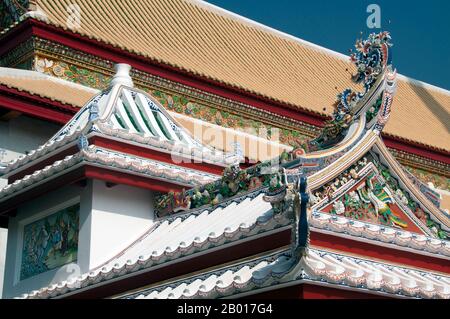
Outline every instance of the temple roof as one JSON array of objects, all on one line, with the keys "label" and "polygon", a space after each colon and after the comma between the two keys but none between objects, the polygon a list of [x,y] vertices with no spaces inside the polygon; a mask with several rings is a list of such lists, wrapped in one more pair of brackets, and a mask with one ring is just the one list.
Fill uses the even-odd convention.
[{"label": "temple roof", "polygon": [[279,253],[226,267],[164,284],[121,296],[118,298],[135,299],[164,299],[219,298],[230,296],[236,297],[243,296],[247,293],[253,294],[258,293],[258,289],[270,287],[277,289],[277,284],[281,287],[289,282],[304,283],[311,283],[318,282],[351,290],[364,291],[390,296],[450,299],[450,277],[442,274],[426,272],[409,268],[325,251],[310,249],[308,255],[295,267],[291,258],[285,254]]},{"label": "temple roof", "polygon": [[178,144],[191,148],[195,147],[200,148],[202,153],[210,153],[213,151],[204,147],[174,121],[164,108],[150,96],[146,93],[135,88],[129,73],[131,66],[124,64],[119,64],[115,66],[117,71],[111,82],[110,87],[93,98],[75,115],[73,119],[62,128],[50,141],[58,140],[67,135],[72,135],[78,130],[83,130],[93,121],[98,121],[94,125],[99,126],[93,130],[116,132],[119,131],[128,135],[138,134],[144,138],[151,138],[163,143],[163,142]]},{"label": "temple roof", "polygon": [[[264,200],[266,189],[260,189],[225,200],[214,206],[206,206],[181,214],[163,217],[116,255],[90,271],[69,280],[51,284],[47,287],[22,295],[22,298],[52,298],[71,293],[79,289],[85,289],[144,271],[149,271],[173,262],[180,262],[186,258],[194,258],[199,255],[278,231],[289,229],[296,224],[288,211],[275,212],[270,204]],[[278,252],[274,254],[269,253],[258,259],[236,264],[213,270],[211,274],[205,273],[171,283],[165,286],[153,287],[135,294],[134,297],[165,298],[173,291],[170,289],[160,295],[169,285],[175,290],[175,297],[180,297],[186,286],[201,278],[212,284],[204,297],[212,298],[234,293],[232,279],[240,274],[245,273],[240,282],[248,289],[267,286],[274,280],[283,277],[287,280],[291,280],[293,261],[288,261],[284,253]],[[412,293],[426,291],[426,283],[435,283],[437,290],[426,297],[431,298],[440,292],[440,297],[448,297],[449,282],[443,276],[444,281],[438,282],[438,274],[427,273],[425,279],[413,283],[407,272],[415,270],[375,262],[358,258],[310,249],[306,259],[310,266],[307,271],[308,279],[315,280],[323,274],[324,267],[330,276],[323,278],[332,284],[333,272],[337,271],[346,285],[358,279],[362,285],[371,281],[374,272],[379,273],[385,267],[394,267],[395,276],[392,272],[385,273],[381,279],[397,282],[399,278],[402,284],[411,288]],[[363,222],[350,222],[344,218],[335,219],[329,215],[314,212],[310,219],[311,230],[320,232],[328,231],[345,234],[358,240],[396,249],[448,260],[450,256],[450,242],[387,227],[383,227]],[[220,276],[226,272],[227,294],[221,295],[215,284]],[[196,293],[203,282],[199,284],[193,284],[190,295]],[[260,275],[256,275],[255,270],[265,269]],[[388,284],[382,280],[375,279],[378,284]],[[278,277],[271,276],[278,271]],[[184,287],[180,292],[176,287]],[[229,277],[230,272],[237,274]],[[400,293],[399,289],[391,293]],[[359,266],[361,261],[365,266]],[[417,274],[423,273],[420,269]]]},{"label": "temple roof", "polygon": [[240,161],[240,157],[235,154],[222,152],[202,144],[172,118],[162,105],[145,92],[135,88],[129,73],[131,67],[126,64],[116,64],[116,73],[109,87],[92,98],[77,112],[73,118],[42,146],[8,163],[2,170],[2,174],[9,175],[22,169],[24,165],[37,160],[51,152],[77,140],[79,149],[86,149],[90,145],[86,136],[97,135],[106,136],[140,144],[153,149],[158,149],[170,154],[175,162],[183,158],[200,159],[204,162],[213,163],[223,167]]},{"label": "temple roof", "polygon": [[285,229],[292,221],[284,214],[274,214],[271,205],[263,200],[264,194],[260,189],[225,201],[213,207],[206,207],[184,214],[173,216],[167,216],[159,220],[143,234],[138,236],[128,247],[87,273],[68,281],[61,282],[31,293],[22,297],[31,298],[47,298],[65,294],[82,287],[87,287],[142,270],[157,267],[169,262],[192,257],[210,250],[232,245],[238,242],[258,237],[267,232]]},{"label": "temple roof", "polygon": [[[81,108],[102,91],[34,71],[0,67],[0,84],[20,92],[25,92],[38,97],[48,99],[78,108]],[[224,138],[226,141],[236,140],[244,143],[243,147],[244,155],[248,158],[255,161],[266,160],[275,156],[285,150],[291,150],[292,147],[272,141],[243,132],[226,128],[181,114],[171,111],[164,110],[164,113],[175,120],[199,141],[203,140],[205,135],[212,130],[216,133],[217,138],[209,141],[211,147],[228,152],[234,152],[232,143],[224,143]],[[261,152],[251,153],[252,148],[247,146],[251,143],[257,143],[263,147],[267,147],[268,152]],[[129,89],[125,89],[125,94],[129,96]],[[142,91],[140,95],[148,95],[148,93]],[[195,129],[196,126],[203,129]],[[153,98],[148,96],[148,100]]]},{"label": "temple roof", "polygon": [[0,84],[10,88],[25,92],[34,95],[80,108],[96,94],[99,92],[98,90],[82,85],[67,81],[59,78],[34,71],[23,70],[11,68],[0,67]]},{"label": "temple roof", "polygon": [[[37,4],[45,17],[33,15],[49,24],[66,29],[67,5],[77,3],[82,11],[82,23],[74,32],[170,66],[278,101],[286,103],[293,107],[323,114],[330,112],[330,105],[337,92],[347,87],[355,88],[348,74],[355,71],[347,56],[328,50],[254,22],[204,2],[187,0],[157,1],[122,2],[74,0],[37,0]],[[449,151],[448,132],[450,92],[400,76],[398,93],[394,102],[391,119],[384,130],[386,134]]]},{"label": "temple roof", "polygon": [[63,159],[27,175],[11,184],[9,184],[0,189],[0,202],[6,201],[10,198],[22,193],[26,192],[35,187],[56,177],[58,173],[67,172],[87,163],[93,164],[97,167],[109,168],[113,166],[119,169],[140,174],[147,177],[170,182],[187,187],[192,187],[202,185],[214,181],[218,176],[191,169],[186,169],[178,166],[128,155],[124,153],[117,152],[98,147],[93,145],[75,154],[67,156]]}]

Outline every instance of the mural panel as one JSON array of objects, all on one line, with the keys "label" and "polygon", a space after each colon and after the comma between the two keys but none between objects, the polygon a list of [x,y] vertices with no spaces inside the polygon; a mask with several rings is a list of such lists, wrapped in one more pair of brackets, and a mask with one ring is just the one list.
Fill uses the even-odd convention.
[{"label": "mural panel", "polygon": [[23,280],[33,276],[59,267],[68,263],[76,261],[77,257],[79,222],[79,212],[80,206],[79,203],[63,209],[44,218],[24,226],[24,231],[20,279]]}]

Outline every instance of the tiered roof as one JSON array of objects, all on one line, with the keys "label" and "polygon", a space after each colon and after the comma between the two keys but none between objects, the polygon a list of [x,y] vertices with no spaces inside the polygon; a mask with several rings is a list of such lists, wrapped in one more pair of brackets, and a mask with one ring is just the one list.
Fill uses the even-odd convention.
[{"label": "tiered roof", "polygon": [[210,162],[224,167],[236,162],[237,158],[232,154],[227,154],[204,146],[193,138],[190,134],[175,122],[162,106],[146,93],[134,88],[132,81],[128,74],[130,67],[126,65],[118,64],[117,73],[108,89],[96,95],[58,132],[45,144],[8,164],[2,171],[7,176],[18,173],[24,166],[51,152],[62,148],[76,140],[80,149],[84,150],[88,149],[89,144],[86,136],[94,134],[136,142],[146,147],[155,148],[174,154],[191,158],[201,158],[203,162]]},{"label": "tiered roof", "polygon": [[397,297],[450,299],[450,277],[435,273],[431,273],[400,266],[318,250],[312,248],[306,257],[297,266],[289,256],[289,252],[279,253],[263,257],[206,273],[166,284],[153,287],[134,293],[123,295],[119,298],[132,299],[181,299],[222,298],[230,296],[239,297],[264,291],[264,288],[276,286],[284,286],[303,283],[316,283],[332,285],[346,289],[355,289],[359,291],[375,293],[382,296]]},{"label": "tiered roof", "polygon": [[[155,270],[175,262],[179,262],[228,247],[246,241],[295,228],[296,224],[292,217],[292,211],[286,210],[277,213],[264,198],[267,189],[260,189],[224,201],[213,207],[204,207],[181,214],[165,217],[160,220],[128,247],[110,260],[81,276],[34,291],[21,297],[26,298],[53,298],[77,292],[77,290],[97,287],[124,276]],[[290,251],[283,249],[272,254],[265,254],[255,259],[235,263],[162,285],[155,284],[150,288],[135,293],[122,295],[123,298],[218,298],[251,291],[280,284],[307,282],[322,282],[384,294],[409,297],[450,298],[450,287],[449,276],[438,273],[431,273],[418,269],[410,268],[337,253],[333,253],[312,248],[308,253],[306,259],[297,264]],[[360,241],[426,256],[450,260],[450,242],[365,222],[356,222],[343,217],[336,218],[328,214],[313,212],[309,219],[310,232],[327,232],[338,235],[343,234]]]},{"label": "tiered roof", "polygon": [[[349,80],[349,74],[355,71],[347,56],[328,50],[249,20],[204,2],[192,0],[122,2],[77,0],[36,0],[40,14],[27,14],[27,18],[33,17],[49,24],[150,59],[156,62],[171,66],[186,72],[286,104],[291,108],[306,110],[325,115],[330,112],[329,106],[336,93],[348,87],[355,89],[356,85]],[[384,130],[385,134],[444,150],[449,151],[447,122],[449,122],[450,96],[449,92],[400,75],[398,92],[390,121]],[[67,26],[67,5],[79,4],[82,15],[82,22],[79,27],[70,30]]]},{"label": "tiered roof", "polygon": [[[119,69],[110,88],[91,99],[60,132],[41,148],[10,164],[5,170],[11,177],[49,152],[61,149],[68,143],[77,143],[80,155],[75,155],[15,181],[0,193],[0,203],[8,196],[16,196],[20,185],[31,187],[54,168],[67,164],[73,166],[72,158],[118,167],[148,175],[152,165],[170,166],[165,176],[161,166],[154,168],[159,179],[173,182],[184,168],[187,182],[204,173],[204,184],[187,192],[166,194],[158,203],[180,203],[186,211],[181,216],[173,205],[148,231],[125,250],[83,275],[27,294],[24,298],[48,298],[77,293],[80,289],[94,289],[113,280],[124,279],[146,271],[154,271],[187,258],[193,258],[277,232],[291,231],[291,250],[280,246],[275,252],[202,271],[190,277],[142,288],[138,292],[122,294],[126,298],[226,297],[240,293],[253,293],[258,289],[305,282],[392,296],[435,298],[450,298],[450,278],[435,269],[448,269],[450,217],[438,207],[433,191],[413,180],[388,152],[380,137],[383,128],[389,133],[389,119],[397,82],[396,73],[390,64],[388,33],[373,35],[358,45],[353,61],[358,68],[356,77],[364,86],[364,92],[357,92],[358,85],[348,81],[348,70],[354,71],[353,66],[336,54],[237,17],[202,2],[179,0],[163,4],[157,1],[140,2],[139,13],[134,5],[119,2],[78,0],[79,4],[86,16],[77,32],[84,35],[202,77],[286,104],[293,108],[319,111],[336,93],[334,87],[345,89],[334,106],[333,119],[328,122],[319,138],[313,141],[309,153],[301,149],[284,153],[277,159],[240,172],[235,157],[213,150],[196,141],[181,127],[146,93],[133,88],[131,78]],[[151,160],[89,144],[89,133],[169,153],[177,147],[191,158],[200,157],[205,162],[223,167],[235,163],[222,177]],[[421,267],[401,266],[367,257],[322,250],[311,234],[332,234],[333,238],[361,242],[379,249],[409,254],[409,260],[425,256],[433,264],[421,263]],[[432,116],[433,126],[442,134],[446,127],[439,115],[448,103],[448,92],[428,87],[411,100],[423,117],[431,107],[436,110]],[[27,15],[64,29],[66,6],[74,2],[39,0],[40,13]],[[399,127],[401,136],[448,150],[448,142],[443,134],[425,139]],[[362,205],[374,219],[367,220],[351,214],[355,205]],[[161,19],[163,13],[174,18]],[[411,85],[400,80],[400,86]],[[108,19],[100,13],[109,12]],[[143,19],[128,19],[136,15]]]},{"label": "tiered roof", "polygon": [[[396,86],[396,73],[389,64],[389,34],[380,33],[361,43],[359,54],[353,60],[362,67],[359,74],[365,87],[365,92],[344,91],[335,105],[333,117],[314,144],[316,151],[309,153],[299,150],[283,154],[274,161],[265,162],[243,171],[236,167],[227,169],[221,179],[180,194],[169,193],[158,201],[158,209],[163,208],[160,203],[178,203],[186,212],[177,215],[177,206],[167,206],[170,210],[154,225],[127,248],[86,274],[72,280],[46,287],[23,296],[27,298],[51,298],[76,293],[78,289],[93,289],[125,275],[130,276],[147,271],[156,271],[174,262],[179,262],[247,241],[268,236],[276,232],[291,231],[291,249],[280,248],[275,252],[221,266],[184,278],[143,288],[136,292],[121,294],[121,298],[183,298],[236,296],[298,283],[325,283],[333,287],[350,289],[395,297],[450,298],[450,278],[435,269],[447,269],[444,265],[450,258],[450,244],[445,239],[450,228],[450,217],[438,208],[432,191],[420,184],[420,190],[411,178],[388,152],[379,136],[389,117]],[[327,234],[380,248],[436,261],[438,266],[428,269],[402,266],[369,258],[324,250],[316,246],[311,234]],[[99,113],[89,102],[59,134],[75,129],[89,108],[89,118],[108,119],[111,109],[100,94],[97,98]],[[122,130],[123,126],[113,122],[114,130]],[[355,216],[351,214],[353,205],[359,205]],[[136,97],[130,96],[127,103],[132,104]],[[365,220],[364,212],[375,218]],[[374,55],[379,55],[379,60],[371,60]],[[370,66],[370,70],[364,70],[363,65]],[[308,203],[312,212],[306,212]]]}]

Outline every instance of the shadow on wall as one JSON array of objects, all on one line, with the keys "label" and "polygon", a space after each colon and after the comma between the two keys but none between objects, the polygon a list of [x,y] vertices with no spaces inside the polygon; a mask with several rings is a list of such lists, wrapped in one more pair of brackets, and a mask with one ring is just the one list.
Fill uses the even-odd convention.
[{"label": "shadow on wall", "polygon": [[450,133],[450,114],[449,112],[450,106],[447,106],[447,108],[436,100],[429,92],[429,91],[422,83],[414,81],[408,81],[412,89],[415,93],[422,101],[436,116],[441,123],[445,126],[447,133]]}]

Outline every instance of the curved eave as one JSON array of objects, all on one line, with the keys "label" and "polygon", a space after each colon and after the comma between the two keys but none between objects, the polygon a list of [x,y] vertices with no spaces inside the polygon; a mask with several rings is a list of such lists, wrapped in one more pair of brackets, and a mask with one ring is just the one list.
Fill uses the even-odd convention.
[{"label": "curved eave", "polygon": [[[15,208],[24,200],[52,189],[66,185],[85,178],[95,178],[114,183],[120,183],[166,192],[173,190],[180,191],[184,188],[190,188],[214,181],[219,176],[146,159],[130,158],[126,160],[126,155],[92,146],[90,148],[65,158],[23,177],[6,186],[0,190],[0,213],[5,213]],[[96,169],[91,170],[87,168],[97,168],[103,170],[99,173]],[[124,174],[127,174],[135,178],[126,178]],[[41,186],[46,184],[46,188]],[[121,175],[114,174],[116,172]]]},{"label": "curved eave", "polygon": [[340,174],[363,156],[370,150],[375,147],[387,162],[390,169],[399,177],[406,188],[427,211],[438,220],[441,225],[448,231],[450,224],[450,219],[441,212],[411,181],[406,174],[401,166],[391,154],[379,136],[374,131],[368,131],[365,135],[352,149],[345,153],[338,159],[323,169],[308,177],[308,184],[310,189],[312,190],[316,189],[337,177]]},{"label": "curved eave", "polygon": [[404,170],[401,166],[389,151],[383,142],[379,137],[375,142],[375,146],[387,162],[389,164],[389,168],[392,169],[406,187],[409,192],[412,193],[419,203],[420,203],[439,221],[441,225],[445,226],[445,230],[450,231],[450,218],[444,215],[444,213],[437,208],[411,181],[406,174]]}]

